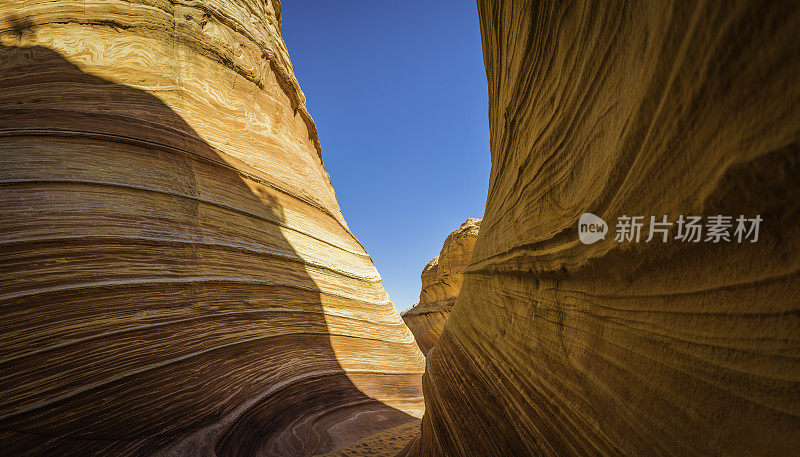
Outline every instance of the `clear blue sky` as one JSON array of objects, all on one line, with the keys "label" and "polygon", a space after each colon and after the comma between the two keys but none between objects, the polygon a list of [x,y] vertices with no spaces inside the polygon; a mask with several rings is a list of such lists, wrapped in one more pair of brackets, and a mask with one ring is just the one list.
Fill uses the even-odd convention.
[{"label": "clear blue sky", "polygon": [[466,0],[406,1],[372,0],[284,0],[282,9],[283,35],[297,76],[318,129],[322,147],[323,158],[347,224],[371,256],[396,307],[402,311],[419,301],[420,273],[425,264],[438,253],[446,236],[469,217],[482,217],[487,193],[490,165],[486,83],[475,2]]}]

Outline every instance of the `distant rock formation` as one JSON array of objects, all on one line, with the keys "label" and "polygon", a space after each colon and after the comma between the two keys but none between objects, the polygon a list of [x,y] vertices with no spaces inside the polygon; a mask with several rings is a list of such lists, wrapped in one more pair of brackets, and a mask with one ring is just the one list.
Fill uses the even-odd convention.
[{"label": "distant rock formation", "polygon": [[0,453],[4,455],[158,455],[281,456],[329,452],[372,434],[410,423],[422,415],[421,380],[425,360],[387,295],[369,256],[346,226],[321,159],[319,142],[280,35],[280,3],[276,0],[130,2],[119,0],[43,1],[15,0],[0,2]]},{"label": "distant rock formation", "polygon": [[439,255],[434,258],[425,266],[421,275],[422,286],[419,303],[401,314],[402,318],[413,334],[422,352],[426,353],[434,346],[442,331],[460,290],[463,279],[462,271],[468,264],[472,254],[473,247],[478,235],[481,220],[476,218],[469,218],[457,229],[447,237]]},{"label": "distant rock formation", "polygon": [[[459,297],[437,345],[428,353],[424,385],[426,409],[417,456],[764,456],[797,455],[800,448],[800,128],[800,9],[794,1],[752,2],[549,2],[478,0],[488,85],[492,167],[487,207]],[[663,241],[617,242],[613,232],[593,245],[578,242],[577,221],[587,211],[613,224],[623,215],[666,216],[674,223],[681,215],[762,217],[758,242]]]}]

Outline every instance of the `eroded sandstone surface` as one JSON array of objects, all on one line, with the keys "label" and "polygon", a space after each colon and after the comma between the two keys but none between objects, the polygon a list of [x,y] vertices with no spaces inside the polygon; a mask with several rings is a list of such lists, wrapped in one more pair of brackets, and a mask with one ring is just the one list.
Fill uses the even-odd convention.
[{"label": "eroded sandstone surface", "polygon": [[[800,88],[800,8],[792,1],[758,2],[550,2],[478,0],[489,93],[492,167],[487,207],[460,294],[437,345],[428,354],[424,386],[426,409],[417,456],[558,456],[617,455],[644,456],[760,456],[797,455],[800,444]],[[667,216],[673,222],[681,215],[763,217],[758,242],[616,242],[613,234],[590,246],[578,242],[577,221],[587,211],[612,222],[622,215]]]},{"label": "eroded sandstone surface", "polygon": [[434,257],[424,268],[421,275],[422,285],[419,302],[401,314],[402,318],[413,334],[422,352],[426,353],[434,346],[440,335],[457,297],[463,281],[463,269],[468,265],[479,230],[481,219],[469,218],[457,229],[448,235],[438,256]]},{"label": "eroded sandstone surface", "polygon": [[0,453],[6,455],[307,455],[329,452],[373,434],[410,423],[422,415],[421,378],[425,360],[388,297],[369,256],[347,228],[323,165],[318,138],[280,35],[280,3],[276,0],[141,1],[101,0],[74,1],[12,0],[0,2]]}]

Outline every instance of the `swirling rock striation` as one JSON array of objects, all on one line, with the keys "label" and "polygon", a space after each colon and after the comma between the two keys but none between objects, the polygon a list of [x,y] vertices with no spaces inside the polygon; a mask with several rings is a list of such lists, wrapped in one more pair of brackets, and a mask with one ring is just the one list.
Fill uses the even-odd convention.
[{"label": "swirling rock striation", "polygon": [[[417,456],[556,456],[619,455],[642,456],[760,456],[797,455],[800,444],[800,212],[800,10],[795,2],[551,2],[478,0],[489,94],[492,168],[487,207],[459,297],[437,345],[428,353],[424,386],[426,409]],[[762,217],[758,242],[615,241],[613,223],[622,215],[667,216],[673,223],[681,215]],[[588,246],[578,241],[577,222],[583,212],[597,214],[613,225],[609,237]]]},{"label": "swirling rock striation", "polygon": [[463,279],[462,271],[468,265],[479,230],[481,219],[469,218],[447,237],[439,254],[425,266],[421,275],[422,288],[419,302],[401,314],[402,318],[413,334],[423,353],[427,353],[435,344],[439,337],[458,295]]},{"label": "swirling rock striation", "polygon": [[143,1],[97,0],[77,1],[13,0],[0,3],[0,448],[3,455],[307,455],[329,452],[365,437],[415,420],[422,412],[420,377],[425,360],[386,294],[369,256],[346,226],[321,159],[318,138],[280,36],[280,3],[276,0]]}]

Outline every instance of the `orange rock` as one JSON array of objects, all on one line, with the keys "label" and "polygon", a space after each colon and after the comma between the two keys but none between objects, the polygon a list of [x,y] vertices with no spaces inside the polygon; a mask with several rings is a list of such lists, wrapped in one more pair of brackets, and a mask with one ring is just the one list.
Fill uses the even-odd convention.
[{"label": "orange rock", "polygon": [[462,271],[468,265],[479,230],[481,219],[469,218],[447,237],[440,253],[425,266],[421,275],[422,287],[419,302],[411,308],[402,313],[403,320],[412,332],[423,353],[427,353],[436,343],[458,295],[463,279]]},{"label": "orange rock", "polygon": [[0,453],[7,455],[239,455],[306,455],[331,451],[371,434],[413,421],[423,413],[420,380],[425,361],[382,286],[372,261],[345,224],[322,162],[315,126],[307,111],[280,34],[280,2],[247,0],[194,2],[93,0],[79,1],[12,0],[0,3],[0,396]]},{"label": "orange rock", "polygon": [[[492,167],[487,207],[460,294],[437,345],[428,353],[424,383],[426,410],[417,455],[434,456],[796,456],[800,447],[800,61],[800,8],[792,1],[758,2],[550,2],[478,0],[488,85]],[[613,222],[619,216],[721,215],[763,217],[758,243],[616,242],[612,236],[589,246],[578,241],[577,222],[586,211]]]}]

